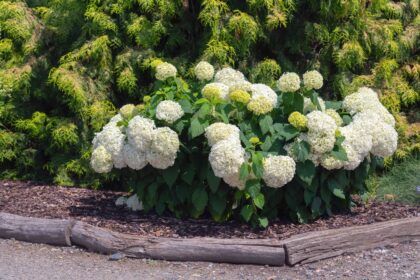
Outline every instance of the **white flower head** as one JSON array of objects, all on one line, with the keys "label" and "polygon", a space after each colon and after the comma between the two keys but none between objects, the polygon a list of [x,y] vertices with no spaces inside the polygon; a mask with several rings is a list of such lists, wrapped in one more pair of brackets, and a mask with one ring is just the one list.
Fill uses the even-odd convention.
[{"label": "white flower head", "polygon": [[134,194],[127,199],[126,204],[129,209],[133,211],[139,211],[143,210],[143,205],[141,201],[139,199],[137,195],[138,194]]},{"label": "white flower head", "polygon": [[226,85],[222,83],[216,82],[212,83],[207,84],[203,87],[201,92],[204,98],[211,99],[215,98],[218,99],[227,100],[229,91],[229,87]]},{"label": "white flower head", "polygon": [[90,164],[93,170],[98,173],[107,173],[111,171],[113,167],[112,157],[110,153],[107,151],[105,147],[101,145],[94,149],[92,153]]},{"label": "white flower head", "polygon": [[291,181],[295,175],[296,167],[295,161],[291,157],[287,156],[275,156],[269,155],[269,157],[265,158],[263,164],[264,171],[263,172],[263,179],[267,186],[274,188],[279,188],[285,185]]},{"label": "white flower head", "polygon": [[243,81],[237,82],[229,86],[229,93],[231,93],[236,90],[242,90],[247,92],[251,92],[252,83],[249,82],[245,80]]},{"label": "white flower head", "polygon": [[310,144],[312,153],[319,155],[329,152],[334,149],[335,140],[336,142],[335,134],[322,133],[312,132],[308,132],[308,143]]},{"label": "white flower head", "polygon": [[183,112],[182,108],[179,103],[175,102],[176,101],[164,100],[166,101],[162,101],[157,105],[156,110],[156,117],[157,119],[165,121],[170,124],[174,123],[184,115],[184,110]]},{"label": "white flower head", "polygon": [[343,167],[344,165],[344,161],[342,161],[330,155],[323,155],[321,158],[321,164],[325,169],[330,170],[339,169]]},{"label": "white flower head", "polygon": [[238,127],[234,125],[222,123],[223,122],[218,122],[212,124],[205,129],[205,135],[207,139],[210,146],[214,145],[220,141],[232,138],[233,141],[238,141],[236,142],[240,143],[240,131]]},{"label": "white flower head", "polygon": [[321,74],[317,71],[315,70],[311,70],[313,71],[307,71],[307,72],[303,74],[303,81],[305,88],[309,89],[320,89],[323,85],[323,78]]},{"label": "white flower head", "polygon": [[197,79],[201,81],[208,81],[212,79],[215,71],[213,66],[209,63],[205,61],[202,61],[198,63],[194,69],[194,72]]},{"label": "white flower head", "polygon": [[262,96],[269,100],[272,105],[273,109],[277,107],[278,97],[274,90],[273,90],[268,86],[264,84],[252,84],[251,89],[252,96],[251,94],[251,96],[252,100],[255,100]]},{"label": "white flower head", "polygon": [[156,67],[156,72],[155,76],[157,80],[164,81],[171,77],[176,77],[177,73],[177,70],[175,66],[169,63],[165,62],[161,63]]},{"label": "white flower head", "polygon": [[240,167],[245,160],[245,151],[237,141],[231,140],[230,138],[225,140],[220,141],[214,145],[211,149],[209,156],[209,161],[212,167],[213,171],[216,176],[221,178],[231,176],[239,172]]},{"label": "white flower head", "polygon": [[108,123],[102,130],[102,131],[96,134],[92,142],[94,149],[100,146],[104,146],[109,153],[111,154],[113,162],[115,168],[120,168],[127,167],[125,163],[122,156],[122,152],[124,145],[125,140],[126,136],[122,133],[120,128],[116,126],[116,123]]},{"label": "white flower head", "polygon": [[144,168],[148,163],[146,158],[146,154],[143,152],[139,151],[129,144],[125,144],[124,146],[123,153],[124,160],[128,167],[135,170],[140,170]]},{"label": "white flower head", "polygon": [[154,150],[150,150],[146,155],[147,159],[151,166],[157,169],[166,169],[174,165],[176,158],[176,154],[169,155],[163,154],[160,153]]},{"label": "white flower head", "polygon": [[335,132],[337,128],[337,125],[335,121],[332,117],[325,113],[320,111],[313,111],[306,116],[308,121],[307,122],[308,131],[311,133],[318,133],[331,134],[335,135]]},{"label": "white flower head", "polygon": [[172,157],[177,154],[180,144],[179,138],[176,132],[171,129],[168,127],[162,127],[156,129],[154,135],[153,142],[152,140],[151,150],[155,152],[168,157]]},{"label": "white flower head", "polygon": [[131,119],[128,125],[126,133],[127,133],[128,142],[135,148],[140,151],[147,152],[145,151],[149,150],[154,136],[154,132],[156,127],[154,121],[140,116],[136,116],[132,119]]},{"label": "white flower head", "polygon": [[287,72],[282,75],[277,82],[278,89],[282,92],[295,92],[300,89],[300,84],[301,82],[299,76],[295,73],[291,72]]},{"label": "white flower head", "polygon": [[214,79],[215,82],[222,83],[229,87],[240,82],[246,81],[245,76],[239,71],[233,69],[229,67],[226,67],[216,72]]},{"label": "white flower head", "polygon": [[[304,106],[303,113],[306,114],[313,111],[319,110],[318,106],[312,102],[310,98],[304,97]],[[320,97],[318,97],[318,102],[321,108],[320,112],[321,111],[325,111],[326,109],[325,103],[323,99]]]},{"label": "white flower head", "polygon": [[223,177],[223,181],[230,186],[233,187],[237,188],[241,190],[245,189],[245,182],[240,180],[239,175],[239,173],[237,173]]}]

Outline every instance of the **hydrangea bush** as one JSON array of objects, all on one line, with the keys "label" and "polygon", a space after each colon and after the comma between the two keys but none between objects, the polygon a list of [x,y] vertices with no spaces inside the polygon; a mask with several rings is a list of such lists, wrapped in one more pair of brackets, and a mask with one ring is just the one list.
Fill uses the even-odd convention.
[{"label": "hydrangea bush", "polygon": [[266,226],[270,220],[285,212],[298,222],[305,222],[326,214],[331,215],[333,210],[352,207],[352,194],[366,195],[365,180],[371,170],[385,157],[392,155],[396,149],[398,138],[393,117],[380,102],[377,93],[369,88],[363,87],[341,101],[328,102],[319,97],[317,91],[323,87],[323,76],[315,70],[304,73],[302,77],[295,73],[285,73],[278,79],[275,90],[266,84],[251,84],[242,73],[232,68],[224,68],[216,71],[212,65],[204,61],[197,64],[193,70],[196,79],[187,82],[177,75],[176,66],[160,60],[155,70],[155,91],[138,105],[130,104],[124,106],[94,138],[91,166],[97,173],[107,173],[114,169],[127,168],[131,170],[133,195],[130,200],[139,199],[145,211],[154,210],[159,213],[170,211],[179,217],[186,216],[198,217],[208,212],[218,222],[237,216],[255,225]]}]

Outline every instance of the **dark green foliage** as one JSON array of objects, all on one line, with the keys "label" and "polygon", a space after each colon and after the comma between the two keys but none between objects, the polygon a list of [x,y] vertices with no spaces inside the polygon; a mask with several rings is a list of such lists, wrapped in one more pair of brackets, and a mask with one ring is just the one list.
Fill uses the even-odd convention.
[{"label": "dark green foliage", "polygon": [[[363,1],[314,0],[306,1],[284,0],[258,0],[236,1],[208,0],[117,0],[95,1],[57,0],[5,0],[0,2],[0,172],[3,177],[49,179],[60,184],[99,187],[99,179],[106,185],[117,181],[124,185],[124,174],[115,174],[105,177],[92,174],[88,165],[88,161],[93,133],[99,131],[120,105],[127,103],[139,104],[144,96],[152,92],[153,59],[157,57],[175,62],[179,71],[187,76],[195,62],[203,58],[218,66],[229,64],[241,70],[253,81],[272,85],[283,71],[303,71],[310,68],[319,69],[326,79],[327,97],[345,95],[361,85],[368,85],[380,90],[382,100],[389,110],[396,114],[402,110],[413,116],[419,105],[420,96],[419,35],[419,0],[391,1],[385,0]],[[419,133],[411,128],[411,122],[419,120],[415,117],[398,118],[401,146],[396,157],[403,158],[415,149]],[[198,114],[189,128],[194,138],[201,135],[206,125]],[[295,133],[291,127],[277,127],[276,131],[285,139],[291,139]],[[278,144],[279,138],[266,137],[262,146],[265,151]],[[220,210],[221,206],[209,196],[210,206]],[[294,103],[298,112],[301,105],[299,100],[284,100]],[[179,175],[192,181],[191,173]],[[190,104],[183,104],[185,112]],[[205,105],[200,113],[205,114]],[[216,181],[210,184],[215,189]]]}]

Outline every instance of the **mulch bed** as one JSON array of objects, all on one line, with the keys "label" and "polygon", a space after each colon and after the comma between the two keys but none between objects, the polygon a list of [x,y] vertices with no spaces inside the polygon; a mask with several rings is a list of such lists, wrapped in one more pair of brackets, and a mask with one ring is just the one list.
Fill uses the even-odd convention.
[{"label": "mulch bed", "polygon": [[247,225],[236,222],[217,223],[207,219],[177,219],[173,217],[133,212],[116,207],[114,203],[119,196],[127,194],[122,192],[96,191],[85,189],[51,186],[28,182],[10,181],[0,181],[0,211],[19,215],[43,218],[70,218],[86,222],[92,225],[109,229],[119,232],[145,236],[168,237],[207,237],[230,238],[267,238],[284,239],[296,234],[312,231],[338,228],[348,226],[361,225],[394,219],[420,216],[420,206],[404,205],[396,203],[374,202],[368,205],[357,206],[348,213],[337,214],[330,218],[321,219],[309,224],[296,224],[284,219],[280,219],[271,223],[269,227],[263,230],[259,229],[254,229]]}]

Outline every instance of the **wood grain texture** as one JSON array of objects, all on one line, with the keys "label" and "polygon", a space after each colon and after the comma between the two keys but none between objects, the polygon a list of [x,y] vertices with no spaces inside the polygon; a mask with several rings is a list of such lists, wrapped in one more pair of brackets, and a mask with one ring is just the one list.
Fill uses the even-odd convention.
[{"label": "wood grain texture", "polygon": [[334,257],[346,253],[358,251],[416,239],[420,239],[420,217],[401,219],[367,225],[305,233],[298,235],[283,241],[286,255],[286,264],[293,265],[300,263],[304,264],[324,259]]},{"label": "wood grain texture", "polygon": [[49,219],[45,219],[26,217],[5,213],[0,213],[0,238],[9,239],[13,238],[20,241],[39,243],[62,246],[71,246],[70,235],[73,222],[68,220]]},{"label": "wood grain texture", "polygon": [[256,264],[282,266],[285,262],[284,248],[280,242],[268,240],[217,239],[207,238],[178,239],[166,238],[143,238],[125,234],[118,233],[95,227],[89,225],[81,222],[76,222],[72,230],[71,240],[73,244],[81,246],[95,252],[110,254],[118,252],[122,253],[129,257],[158,259],[174,261],[204,261],[247,264]]}]

